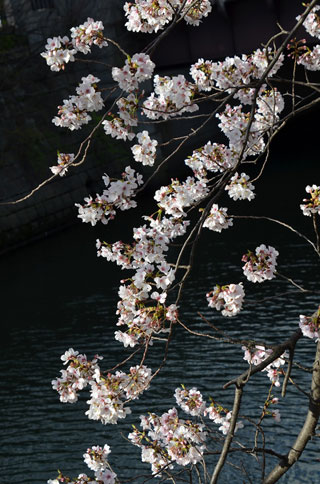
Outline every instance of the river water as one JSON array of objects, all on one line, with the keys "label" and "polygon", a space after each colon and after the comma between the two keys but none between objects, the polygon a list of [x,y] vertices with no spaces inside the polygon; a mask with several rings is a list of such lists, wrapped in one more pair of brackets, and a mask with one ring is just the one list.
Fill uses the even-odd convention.
[{"label": "river water", "polygon": [[[140,474],[149,472],[149,464],[141,463],[139,449],[128,443],[120,434],[127,435],[133,422],[139,425],[139,415],[152,411],[160,413],[175,406],[174,391],[178,385],[197,386],[208,400],[210,395],[227,407],[232,405],[233,389],[222,390],[223,384],[247,368],[242,349],[191,335],[177,328],[170,349],[167,364],[150,389],[132,407],[132,415],[117,426],[104,426],[84,416],[88,395],[85,391],[76,405],[62,404],[51,387],[51,380],[57,376],[61,367],[60,356],[70,346],[91,356],[97,352],[104,357],[103,368],[109,368],[129,352],[113,339],[118,281],[124,275],[111,264],[96,257],[95,244],[96,231],[81,225],[2,257],[2,278],[4,282],[2,309],[1,369],[2,383],[0,388],[1,410],[1,463],[0,484],[43,484],[60,469],[67,475],[75,476],[80,472],[89,472],[81,456],[89,446],[109,444],[113,450],[109,460],[119,476],[134,477],[133,482],[144,482]],[[240,317],[228,319],[207,307],[205,293],[217,283],[237,282],[244,280],[241,269],[242,254],[262,243],[273,245],[280,251],[278,271],[315,290],[319,288],[320,277],[319,264],[311,250],[299,238],[259,221],[249,233],[245,222],[241,229],[234,228],[222,235],[210,233],[201,241],[194,271],[185,291],[181,307],[181,319],[196,331],[211,331],[196,313],[200,312],[233,337],[265,339],[270,343],[281,342],[297,328],[300,313],[310,315],[319,305],[317,294],[299,295],[284,281],[271,281],[257,285],[245,283],[248,300]],[[278,405],[283,419],[278,424],[270,417],[265,425],[266,435],[270,438],[268,446],[286,454],[305,417],[307,398],[289,385],[287,397]],[[314,438],[299,463],[280,481],[292,484],[304,483],[313,484],[320,482],[319,442]],[[241,413],[257,420],[268,391],[269,381],[265,375],[258,375],[247,385]],[[305,365],[311,365],[315,347],[314,341],[303,339],[297,346],[296,359]],[[227,465],[220,482],[250,482],[248,477],[240,477],[233,467]],[[152,349],[146,364],[155,370],[164,345],[158,342]],[[298,372],[295,367],[292,377],[307,390],[311,375]],[[248,461],[238,454],[237,461],[247,462],[252,482],[256,484],[254,458]],[[237,436],[252,443],[252,429],[247,423]],[[293,293],[277,297],[271,295],[288,291]],[[258,302],[263,298],[270,298],[265,303]],[[276,388],[273,393],[280,396],[280,391]]]}]

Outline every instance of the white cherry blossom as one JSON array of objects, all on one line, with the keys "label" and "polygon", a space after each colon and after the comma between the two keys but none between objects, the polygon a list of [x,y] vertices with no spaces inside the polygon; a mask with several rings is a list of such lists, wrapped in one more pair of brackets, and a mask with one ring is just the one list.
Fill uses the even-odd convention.
[{"label": "white cherry blossom", "polygon": [[57,159],[58,164],[55,166],[49,167],[53,174],[63,176],[67,173],[68,169],[69,166],[73,163],[75,155],[72,153],[66,154],[62,153],[58,153],[58,161]]},{"label": "white cherry blossom", "polygon": [[233,219],[227,216],[227,208],[221,207],[219,208],[218,204],[213,204],[211,208],[209,216],[206,219],[203,226],[211,230],[216,232],[220,232],[225,229],[233,225]]},{"label": "white cherry blossom", "polygon": [[138,140],[138,144],[132,146],[131,148],[135,161],[140,162],[144,165],[153,166],[156,154],[156,147],[158,143],[156,140],[152,140],[149,135],[148,131],[144,130],[136,135]]},{"label": "white cherry blossom", "polygon": [[300,207],[303,213],[303,215],[308,216],[312,216],[312,214],[316,214],[320,215],[320,186],[313,184],[312,186],[308,185],[307,185],[305,189],[308,194],[310,194],[310,198],[308,199],[304,199],[305,204],[301,204]]},{"label": "white cherry blossom", "polygon": [[319,340],[320,336],[320,306],[319,308],[313,315],[309,317],[304,315],[300,315],[300,319],[299,326],[304,336],[309,337],[307,338],[315,339],[316,343]]},{"label": "white cherry blossom", "polygon": [[[315,5],[304,21],[303,24],[304,27],[309,34],[310,35],[316,37],[320,40],[320,18],[317,12],[320,10],[320,5]],[[299,15],[296,19],[297,20],[301,19]]]},{"label": "white cherry blossom", "polygon": [[253,191],[255,187],[249,180],[250,180],[249,176],[244,173],[240,174],[236,173],[231,179],[229,183],[225,188],[228,191],[229,197],[236,201],[237,199],[244,200],[246,199],[250,201],[255,197],[255,193]]},{"label": "white cherry blossom", "polygon": [[131,92],[138,89],[140,83],[152,77],[155,65],[147,54],[141,53],[137,53],[132,56],[132,58],[127,59],[123,68],[119,68],[115,67],[112,68],[112,76],[115,81],[118,82],[120,88],[127,92]]},{"label": "white cherry blossom", "polygon": [[236,315],[241,311],[242,307],[243,300],[245,295],[242,283],[237,284],[231,284],[223,286],[216,285],[213,290],[206,294],[206,297],[208,302],[208,306],[214,308],[219,311],[221,310],[223,316],[231,317]]},{"label": "white cherry blossom", "polygon": [[248,280],[252,282],[258,282],[260,283],[266,280],[270,280],[274,278],[277,264],[276,259],[279,254],[277,250],[271,246],[267,247],[263,244],[255,249],[255,254],[250,251],[242,257],[242,261],[247,263],[243,267],[243,271]]}]

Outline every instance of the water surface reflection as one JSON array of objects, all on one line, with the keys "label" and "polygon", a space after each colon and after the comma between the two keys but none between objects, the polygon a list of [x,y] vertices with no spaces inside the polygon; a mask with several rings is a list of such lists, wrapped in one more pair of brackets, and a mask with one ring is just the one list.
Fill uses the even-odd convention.
[{"label": "water surface reflection", "polygon": [[[50,381],[59,374],[61,367],[59,357],[67,348],[72,347],[91,356],[97,352],[103,356],[105,367],[110,367],[128,352],[113,340],[118,279],[124,274],[104,261],[96,259],[94,244],[95,234],[85,227],[80,226],[7,256],[1,263],[6,282],[3,292],[3,322],[0,364],[2,377],[1,394],[1,484],[31,484],[44,483],[55,476],[58,467],[70,475],[88,471],[81,457],[88,446],[108,442],[112,447],[112,464],[119,475],[132,476],[149,470],[149,466],[140,462],[138,449],[126,443],[119,435],[119,430],[126,436],[132,422],[138,422],[139,415],[148,411],[162,412],[174,406],[173,391],[181,383],[198,387],[206,397],[212,395],[227,406],[231,406],[233,391],[222,391],[222,385],[246,368],[241,349],[189,335],[177,327],[165,370],[160,373],[151,390],[132,406],[133,415],[118,426],[104,426],[85,417],[87,394],[82,396],[76,405],[61,404],[51,388]],[[279,261],[282,272],[289,276],[297,275],[297,281],[315,289],[319,287],[319,275],[318,264],[311,251],[294,239],[278,233],[265,232],[262,226],[247,243],[237,231],[225,237],[207,237],[202,241],[192,280],[187,285],[182,304],[184,321],[195,331],[208,331],[206,325],[197,314],[198,310],[234,337],[266,339],[273,344],[289,335],[297,326],[299,313],[311,314],[318,305],[317,295],[273,297],[274,291],[285,292],[288,287],[285,281],[271,281],[262,285],[247,284],[248,299],[252,303],[246,305],[241,317],[232,320],[224,318],[206,307],[205,293],[216,283],[238,282],[243,280],[240,261],[242,253],[264,242],[276,246],[281,255]],[[288,428],[295,433],[304,418],[306,397],[297,393],[289,386],[287,397],[289,412],[283,402],[279,406],[283,417],[274,435],[275,422],[267,422],[266,431],[270,428],[271,446],[283,453],[292,440],[288,433]],[[318,445],[313,441],[301,461],[282,481],[286,483],[315,483],[320,481]],[[259,374],[253,383],[249,383],[243,404],[243,412],[257,419],[257,408],[263,404],[268,388],[267,379]],[[297,358],[305,365],[311,364],[315,344],[304,339],[297,347]],[[148,366],[156,368],[162,343],[156,343],[151,351]],[[293,375],[302,387],[307,387],[310,376],[294,371]],[[226,469],[223,482],[229,483],[234,470]],[[257,303],[262,298],[270,298],[266,304]],[[233,243],[236,235],[237,245]]]}]

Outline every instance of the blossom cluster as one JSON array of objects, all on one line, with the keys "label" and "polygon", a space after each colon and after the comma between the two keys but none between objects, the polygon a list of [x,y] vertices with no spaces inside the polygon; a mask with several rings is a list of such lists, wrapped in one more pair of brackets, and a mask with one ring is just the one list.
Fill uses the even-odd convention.
[{"label": "blossom cluster", "polygon": [[320,69],[320,45],[316,44],[312,49],[307,48],[306,52],[299,57],[297,61],[298,64],[303,66],[304,67],[308,70],[313,71],[319,71]]},{"label": "blossom cluster", "polygon": [[58,175],[63,176],[67,173],[69,167],[73,163],[75,155],[70,153],[68,154],[62,153],[58,153],[58,157],[57,162],[59,163],[55,166],[50,167],[50,169],[54,175],[60,174]]},{"label": "blossom cluster", "polygon": [[155,65],[147,54],[141,53],[135,53],[132,58],[126,58],[125,64],[123,68],[113,67],[112,70],[112,76],[115,81],[118,82],[120,88],[125,91],[130,93],[138,88],[140,83],[152,77]]},{"label": "blossom cluster", "polygon": [[307,338],[315,339],[316,343],[319,340],[320,336],[320,306],[317,311],[311,316],[309,317],[304,315],[300,315],[300,319],[299,326],[304,336],[309,337]]},{"label": "blossom cluster", "polygon": [[[243,359],[248,362],[248,364],[256,366],[264,361],[273,353],[273,349],[267,349],[261,345],[257,345],[253,349],[243,346],[242,348],[245,353]],[[268,377],[274,386],[279,387],[280,385],[280,376],[283,375],[283,371],[281,368],[285,363],[285,359],[289,356],[286,350],[280,357],[276,359],[265,368],[261,371],[266,371]]]},{"label": "blossom cluster", "polygon": [[[307,69],[312,71],[316,71],[320,70],[320,45],[316,44],[312,49],[308,48],[304,49],[304,53],[301,49],[301,55],[297,58],[297,63],[303,66]],[[308,15],[303,23],[303,25],[308,33],[312,36],[320,39],[320,18],[317,12],[320,10],[320,6],[316,5],[311,11]],[[301,16],[297,16],[297,20],[299,20]]]},{"label": "blossom cluster", "polygon": [[52,122],[57,126],[69,128],[71,131],[80,129],[83,124],[87,124],[91,119],[91,116],[87,113],[101,110],[105,106],[101,96],[101,92],[97,90],[97,84],[101,80],[91,74],[86,77],[82,77],[82,81],[76,89],[77,95],[69,96],[69,100],[63,100],[63,105],[58,106],[58,115],[53,118]]},{"label": "blossom cluster", "polygon": [[242,257],[242,261],[247,263],[243,267],[243,271],[248,280],[252,282],[262,282],[273,279],[275,276],[276,265],[277,265],[276,259],[279,254],[277,250],[271,246],[267,247],[263,244],[255,249],[255,253],[250,251]]},{"label": "blossom cluster", "polygon": [[116,424],[119,418],[125,418],[127,414],[131,413],[130,408],[124,406],[126,401],[130,400],[137,399],[142,392],[148,388],[151,378],[151,369],[143,365],[131,367],[127,374],[119,370],[114,374],[109,373],[106,375],[102,374],[98,362],[103,357],[95,356],[93,360],[88,361],[86,355],[82,355],[70,348],[61,358],[67,366],[66,370],[61,370],[61,376],[52,381],[52,387],[59,393],[61,402],[66,403],[75,403],[78,399],[78,392],[90,384],[90,398],[87,402],[90,408],[85,412],[89,419],[99,420],[104,424]]},{"label": "blossom cluster", "polygon": [[98,255],[116,263],[124,269],[130,269],[136,271],[131,278],[126,279],[126,285],[120,285],[119,294],[120,299],[117,306],[118,326],[127,326],[127,331],[116,331],[115,337],[125,345],[133,347],[139,342],[149,339],[155,333],[168,333],[167,323],[177,319],[177,308],[175,304],[166,305],[167,291],[175,279],[174,269],[165,261],[165,253],[171,240],[185,233],[189,222],[183,220],[164,217],[160,218],[144,217],[148,224],[134,229],[133,234],[135,242],[131,245],[119,241],[113,244],[102,243],[97,240]]},{"label": "blossom cluster", "polygon": [[119,209],[123,211],[135,208],[137,204],[132,198],[135,194],[137,187],[143,183],[142,176],[129,166],[126,167],[121,179],[111,182],[109,176],[105,174],[103,178],[106,188],[101,195],[97,195],[94,199],[90,196],[83,199],[86,203],[83,205],[77,203],[74,205],[78,207],[78,216],[84,223],[91,223],[92,227],[99,221],[106,224],[115,217],[116,213],[115,209]]},{"label": "blossom cluster", "polygon": [[208,0],[200,0],[196,2],[193,0],[136,0],[133,2],[126,2],[124,6],[124,10],[128,20],[125,25],[129,31],[148,33],[156,32],[164,28],[164,26],[172,20],[175,13],[178,13],[179,17],[184,19],[187,24],[198,26],[202,18],[207,16],[212,10],[211,2]]},{"label": "blossom cluster", "polygon": [[126,141],[127,139],[131,141],[135,137],[135,133],[132,131],[132,127],[136,127],[138,123],[137,116],[138,104],[138,100],[136,96],[131,92],[127,97],[121,97],[116,103],[118,110],[118,116],[112,113],[108,113],[109,115],[109,119],[103,121],[102,124],[104,128],[106,134],[114,138],[119,139]]},{"label": "blossom cluster", "polygon": [[[192,416],[207,417],[215,423],[220,425],[219,430],[225,435],[228,433],[232,412],[224,408],[212,400],[208,407],[200,391],[196,388],[186,389],[182,384],[182,388],[177,388],[174,395],[177,403],[182,409],[186,413]],[[238,429],[243,428],[243,422],[238,421],[235,428],[235,433]]]},{"label": "blossom cluster", "polygon": [[236,172],[233,177],[231,177],[229,184],[227,184],[225,188],[228,192],[229,196],[235,201],[239,199],[242,200],[246,199],[250,201],[255,197],[255,193],[253,191],[255,187],[249,180],[249,176],[244,173],[240,175]]},{"label": "blossom cluster", "polygon": [[136,162],[140,162],[144,165],[153,166],[155,160],[156,152],[156,147],[158,143],[156,140],[152,140],[149,135],[148,131],[145,130],[137,134],[138,144],[132,145],[131,149],[134,158]]},{"label": "blossom cluster", "polygon": [[233,153],[228,147],[223,144],[212,143],[209,141],[203,146],[193,151],[192,155],[185,160],[185,164],[193,170],[194,174],[197,178],[206,180],[208,171],[214,173],[223,172],[233,167],[236,161]]},{"label": "blossom cluster", "polygon": [[60,401],[64,403],[75,403],[78,399],[78,392],[87,386],[91,382],[92,382],[96,372],[99,368],[98,361],[103,358],[97,355],[90,361],[88,361],[86,355],[79,354],[79,352],[71,348],[60,357],[65,364],[69,364],[66,370],[61,370],[61,376],[54,380],[52,382],[53,389],[57,390],[60,396]]},{"label": "blossom cluster", "polygon": [[[307,31],[311,36],[314,36],[320,39],[320,20],[319,16],[316,12],[320,11],[320,6],[315,6],[312,10],[308,15],[303,23],[303,25]],[[300,17],[297,17],[298,21]]]},{"label": "blossom cluster", "polygon": [[208,302],[208,306],[214,308],[219,311],[222,309],[222,315],[229,317],[234,316],[238,314],[242,308],[243,299],[245,295],[242,283],[237,284],[231,284],[222,286],[216,285],[213,290],[207,293],[206,296]]},{"label": "blossom cluster", "polygon": [[201,460],[205,447],[204,443],[208,434],[204,430],[204,425],[179,418],[176,408],[172,408],[160,416],[152,413],[147,416],[140,416],[143,433],[134,427],[133,431],[128,436],[129,440],[135,445],[141,448],[142,452],[142,461],[150,463],[153,474],[157,473],[165,467],[173,469],[173,463],[184,466],[191,464],[195,464]]},{"label": "blossom cluster", "polygon": [[161,187],[160,189],[155,192],[154,198],[158,203],[159,207],[163,209],[168,214],[175,218],[178,218],[186,216],[184,209],[193,205],[194,203],[203,199],[207,196],[209,190],[204,180],[196,180],[192,177],[188,177],[185,182],[181,182],[178,180],[172,180],[171,185]]},{"label": "blossom cluster", "polygon": [[180,74],[180,75],[171,77],[167,76],[161,77],[158,75],[154,75],[154,92],[143,102],[143,113],[150,119],[155,120],[161,118],[165,120],[187,112],[193,112],[199,109],[198,105],[193,102],[193,98],[195,93],[195,88],[193,84],[186,80],[184,75]]},{"label": "blossom cluster", "polygon": [[[239,98],[242,103],[251,104],[255,90],[246,86],[256,79],[260,79],[265,70],[273,59],[275,52],[269,48],[268,50],[264,49],[257,49],[252,55],[247,55],[228,57],[224,61],[214,62],[210,60],[199,59],[196,63],[191,66],[190,73],[199,91],[210,91],[214,89],[228,90],[230,94],[233,88],[237,88],[234,97]],[[268,77],[275,75],[283,63],[284,57],[285,56],[281,55],[269,73]]]},{"label": "blossom cluster", "polygon": [[47,43],[45,47],[46,51],[41,53],[41,56],[46,59],[47,64],[52,71],[58,71],[65,68],[65,64],[75,60],[74,55],[78,52],[85,54],[90,53],[92,44],[97,45],[101,48],[108,45],[107,41],[104,39],[103,34],[104,27],[102,21],[95,21],[91,18],[88,18],[84,24],[71,28],[71,41],[67,36],[61,37],[60,36],[47,39]]},{"label": "blossom cluster", "polygon": [[317,212],[320,216],[320,186],[315,185],[311,185],[313,186],[307,185],[305,189],[307,191],[306,192],[310,194],[310,198],[308,199],[304,199],[305,204],[301,204],[300,207],[302,211],[305,216],[310,216],[313,214],[317,214]]},{"label": "blossom cluster", "polygon": [[243,158],[257,155],[263,152],[265,148],[264,134],[279,120],[279,115],[284,108],[284,103],[283,96],[275,88],[266,90],[265,85],[260,91],[256,101],[256,107],[253,118],[251,120],[250,112],[246,112],[242,104],[234,106],[226,105],[224,111],[216,115],[220,122],[218,125],[229,140],[229,148],[238,153],[243,152]]},{"label": "blossom cluster", "polygon": [[111,451],[109,446],[106,443],[102,449],[100,446],[94,446],[91,448],[87,449],[86,453],[83,455],[84,461],[88,466],[91,470],[96,471],[102,470],[106,468],[108,464],[108,460],[107,458]]},{"label": "blossom cluster", "polygon": [[94,479],[85,474],[81,474],[76,478],[72,479],[63,475],[60,471],[57,479],[48,479],[47,484],[58,484],[62,483],[77,484],[115,484],[117,475],[109,468],[109,464],[107,458],[111,451],[109,446],[106,443],[103,448],[99,446],[94,446],[86,450],[88,451],[83,455],[85,463],[87,464],[90,469],[94,471]]},{"label": "blossom cluster", "polygon": [[206,402],[204,401],[201,393],[196,388],[186,389],[183,385],[182,388],[176,388],[174,395],[177,403],[184,412],[192,416],[198,416],[203,415],[206,406]]},{"label": "blossom cluster", "polygon": [[227,208],[221,207],[219,208],[218,204],[213,204],[211,208],[209,216],[206,219],[203,226],[211,230],[216,232],[220,232],[225,229],[233,225],[233,219],[227,216]]},{"label": "blossom cluster", "polygon": [[[152,413],[147,416],[140,416],[143,432],[139,431],[135,426],[132,433],[128,436],[132,443],[142,449],[142,461],[147,462],[151,464],[153,473],[159,473],[164,467],[172,469],[174,463],[183,466],[190,464],[195,464],[202,460],[203,453],[206,448],[205,443],[207,436],[204,423],[199,424],[189,420],[180,419],[176,408],[172,408],[160,416]],[[174,395],[177,403],[185,413],[193,417],[207,417],[219,426],[219,430],[225,435],[228,433],[232,413],[222,407],[212,402],[208,407],[200,391],[195,388],[187,389],[182,384],[182,388],[177,388]],[[244,426],[240,420],[236,425],[235,431]]]}]

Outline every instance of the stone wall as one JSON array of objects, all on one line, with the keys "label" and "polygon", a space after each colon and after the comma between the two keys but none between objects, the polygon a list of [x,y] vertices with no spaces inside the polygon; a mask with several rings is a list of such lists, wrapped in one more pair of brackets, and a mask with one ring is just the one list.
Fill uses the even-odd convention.
[{"label": "stone wall", "polygon": [[[76,220],[77,210],[74,206],[74,202],[81,202],[88,193],[94,193],[101,188],[101,175],[106,171],[112,175],[127,164],[130,151],[123,144],[108,137],[101,132],[94,140],[87,159],[84,164],[70,171],[64,178],[58,177],[43,187],[31,197],[20,203],[8,205],[7,203],[24,197],[45,179],[52,175],[48,167],[56,164],[58,150],[65,153],[74,153],[90,128],[76,132],[54,127],[51,121],[56,114],[57,106],[74,91],[82,76],[89,74],[88,65],[80,62],[69,64],[64,72],[55,73],[50,71],[43,59],[38,54],[44,47],[46,37],[66,33],[71,26],[83,22],[88,14],[80,9],[77,14],[71,8],[74,3],[66,1],[55,2],[59,8],[32,10],[30,2],[14,0],[11,5],[17,14],[15,18],[15,30],[17,37],[17,45],[5,50],[1,49],[1,36],[0,40],[0,70],[2,74],[0,84],[0,252],[17,246]],[[108,10],[103,8],[104,2],[76,2],[79,8],[83,6],[98,18],[104,21],[106,35],[118,39],[120,43],[127,43],[128,34],[124,28],[121,6],[117,0],[108,0]],[[95,49],[96,56],[103,62],[119,65],[124,61],[119,58],[118,52],[112,47],[105,49]],[[93,72],[99,77],[104,78],[104,65],[95,65]],[[103,4],[99,11],[99,3]]]}]

